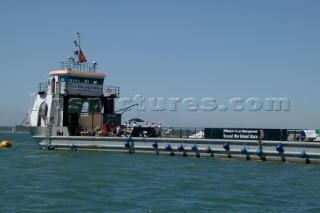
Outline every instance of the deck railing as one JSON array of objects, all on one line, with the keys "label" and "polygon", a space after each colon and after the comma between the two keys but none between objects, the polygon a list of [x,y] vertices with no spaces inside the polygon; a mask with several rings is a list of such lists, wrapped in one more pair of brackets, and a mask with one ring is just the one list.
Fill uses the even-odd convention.
[{"label": "deck railing", "polygon": [[61,63],[61,68],[62,70],[65,69],[78,71],[89,72],[93,72],[93,74],[96,70],[97,69],[94,63],[77,63],[71,60],[72,61],[62,62]]},{"label": "deck railing", "polygon": [[176,128],[170,127],[166,127],[162,128],[163,127],[159,128],[161,133],[161,137],[170,138],[204,138],[204,128],[190,128],[174,127]]},{"label": "deck railing", "polygon": [[[140,134],[139,135],[133,137],[137,137],[166,138],[196,138],[200,139],[201,138],[205,138],[204,129],[206,128],[202,128],[180,127],[155,127],[154,130],[149,130],[152,128],[148,128],[137,126],[138,127],[137,129]],[[311,142],[314,140],[302,138],[300,134],[301,130],[295,130],[291,129],[293,130],[288,130],[288,136],[286,140],[283,141],[298,141]],[[127,128],[122,129],[124,134],[122,135],[123,137],[129,135],[130,135],[130,131],[132,134],[132,124],[131,127],[125,127]],[[111,129],[110,129],[114,134],[115,136],[116,132],[116,127],[119,125],[110,125]],[[78,129],[81,127],[72,127]],[[73,128],[70,126],[68,126],[68,128]],[[125,125],[121,125],[122,128]]]},{"label": "deck railing", "polygon": [[104,85],[103,88],[103,94],[104,96],[108,96],[119,97],[120,93],[120,87],[116,86],[108,86]]}]

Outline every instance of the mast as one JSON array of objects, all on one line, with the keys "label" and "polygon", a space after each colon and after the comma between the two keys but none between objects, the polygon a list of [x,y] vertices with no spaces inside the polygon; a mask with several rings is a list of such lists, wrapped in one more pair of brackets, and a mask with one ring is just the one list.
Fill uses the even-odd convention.
[{"label": "mast", "polygon": [[78,31],[76,35],[76,40],[74,40],[75,48],[74,54],[75,58],[79,58],[78,59],[77,63],[83,63],[87,62],[87,61],[81,49],[80,44],[81,43],[80,38],[80,34]]}]

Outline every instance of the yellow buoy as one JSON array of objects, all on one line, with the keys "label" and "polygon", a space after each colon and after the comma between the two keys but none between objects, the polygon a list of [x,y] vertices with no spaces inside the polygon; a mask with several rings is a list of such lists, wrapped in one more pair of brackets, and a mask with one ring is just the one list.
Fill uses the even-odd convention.
[{"label": "yellow buoy", "polygon": [[9,142],[11,141],[5,140],[1,142],[0,145],[1,148],[7,148],[12,146],[13,145]]}]

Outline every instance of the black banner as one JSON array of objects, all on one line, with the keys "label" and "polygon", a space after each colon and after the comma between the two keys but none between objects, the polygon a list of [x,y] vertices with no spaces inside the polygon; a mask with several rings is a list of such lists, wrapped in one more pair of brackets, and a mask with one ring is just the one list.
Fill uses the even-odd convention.
[{"label": "black banner", "polygon": [[205,138],[208,139],[220,139],[241,140],[265,140],[282,141],[286,141],[288,136],[287,130],[285,129],[255,129],[235,128],[205,128]]}]

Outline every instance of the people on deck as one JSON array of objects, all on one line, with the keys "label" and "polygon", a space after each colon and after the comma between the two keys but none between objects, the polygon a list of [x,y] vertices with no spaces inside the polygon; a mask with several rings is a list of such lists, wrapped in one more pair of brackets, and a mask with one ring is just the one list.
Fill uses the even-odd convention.
[{"label": "people on deck", "polygon": [[116,128],[116,135],[117,137],[121,137],[122,135],[122,131],[120,125]]}]

